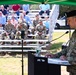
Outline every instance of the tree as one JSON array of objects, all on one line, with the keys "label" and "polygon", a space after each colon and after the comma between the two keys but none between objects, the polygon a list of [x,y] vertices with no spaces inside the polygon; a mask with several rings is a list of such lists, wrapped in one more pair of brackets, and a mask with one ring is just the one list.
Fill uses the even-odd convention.
[{"label": "tree", "polygon": [[63,16],[65,13],[66,12],[73,10],[76,10],[76,6],[70,5],[60,5],[60,13],[59,11],[60,15],[58,16]]}]

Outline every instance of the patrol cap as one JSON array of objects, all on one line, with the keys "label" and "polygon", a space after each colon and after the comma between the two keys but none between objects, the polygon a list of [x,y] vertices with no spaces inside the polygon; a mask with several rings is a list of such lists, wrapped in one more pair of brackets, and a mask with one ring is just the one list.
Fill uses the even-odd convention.
[{"label": "patrol cap", "polygon": [[73,10],[69,12],[66,12],[66,16],[67,18],[70,17],[76,16],[76,10]]}]

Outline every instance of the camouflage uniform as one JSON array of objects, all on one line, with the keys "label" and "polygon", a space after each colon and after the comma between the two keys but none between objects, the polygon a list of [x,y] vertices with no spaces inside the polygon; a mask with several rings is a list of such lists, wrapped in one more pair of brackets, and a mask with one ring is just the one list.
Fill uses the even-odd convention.
[{"label": "camouflage uniform", "polygon": [[[10,24],[6,24],[4,29],[9,36],[10,39],[15,39],[15,34],[16,30],[14,26],[15,25]],[[5,34],[3,31],[2,35],[2,39],[6,36],[3,34]]]},{"label": "camouflage uniform", "polygon": [[35,18],[33,21],[33,27],[35,27],[31,30],[35,33],[36,29],[36,27],[39,23],[40,19],[39,14],[37,14],[36,13]]},{"label": "camouflage uniform", "polygon": [[24,30],[25,31],[25,35],[24,39],[27,39],[28,32],[28,28],[26,24],[27,23],[20,23],[17,28],[16,37],[16,39],[21,39],[21,31]]},{"label": "camouflage uniform", "polygon": [[43,25],[38,24],[36,27],[37,34],[36,38],[39,39],[45,39],[46,33],[46,27]]},{"label": "camouflage uniform", "polygon": [[9,36],[8,36],[6,31],[3,31],[1,34],[1,38],[2,40],[9,39]]},{"label": "camouflage uniform", "polygon": [[76,75],[76,29],[73,33],[71,39],[70,37],[69,46],[65,49],[64,49],[60,52],[56,54],[55,53],[55,57],[61,57],[59,56],[64,55],[68,58],[67,59],[71,65],[69,66],[67,66],[67,71],[70,72],[70,75]]},{"label": "camouflage uniform", "polygon": [[33,24],[32,33],[35,34],[36,28],[36,27],[39,23],[39,20],[33,20]]},{"label": "camouflage uniform", "polygon": [[33,20],[33,26],[35,29],[36,25],[40,24],[39,23],[39,20]]},{"label": "camouflage uniform", "polygon": [[33,26],[34,28],[38,25],[40,20],[39,19],[39,14],[37,14],[36,13],[35,18],[33,21]]}]

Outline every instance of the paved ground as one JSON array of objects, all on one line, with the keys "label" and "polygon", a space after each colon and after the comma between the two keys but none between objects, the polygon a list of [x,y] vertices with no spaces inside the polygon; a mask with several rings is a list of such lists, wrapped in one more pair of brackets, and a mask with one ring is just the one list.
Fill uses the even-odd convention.
[{"label": "paved ground", "polygon": [[66,70],[66,66],[62,66],[61,69],[61,75],[69,75],[69,74]]}]

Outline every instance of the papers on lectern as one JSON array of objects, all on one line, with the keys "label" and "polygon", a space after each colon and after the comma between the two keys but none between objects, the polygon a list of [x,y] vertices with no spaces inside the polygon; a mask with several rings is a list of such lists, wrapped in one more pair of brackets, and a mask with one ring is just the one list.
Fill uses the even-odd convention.
[{"label": "papers on lectern", "polygon": [[49,64],[53,64],[64,65],[70,65],[70,63],[66,60],[61,60],[57,58],[48,58],[48,62]]}]

